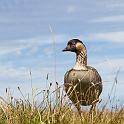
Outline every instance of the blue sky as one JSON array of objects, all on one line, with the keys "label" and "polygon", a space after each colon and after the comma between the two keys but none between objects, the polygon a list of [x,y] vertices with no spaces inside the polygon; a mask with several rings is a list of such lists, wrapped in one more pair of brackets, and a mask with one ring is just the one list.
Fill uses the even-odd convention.
[{"label": "blue sky", "polygon": [[[44,0],[46,1],[40,0],[1,0],[0,3],[0,85],[1,87],[0,92],[1,96],[5,94],[5,87],[10,88],[13,96],[18,96],[18,92],[17,87],[20,86],[22,90],[26,93],[30,92],[31,85],[30,80],[30,69],[32,73],[33,87],[43,89],[46,87],[46,74],[49,73],[49,82],[55,82],[55,77],[54,72],[55,68],[54,63],[55,65],[54,57],[56,54],[56,80],[59,84],[63,84],[63,76],[66,71],[70,69],[74,65],[75,61],[75,55],[72,53],[62,53],[62,49],[66,46],[67,41],[73,38],[78,38],[84,42],[88,50],[88,65],[94,66],[98,70],[102,77],[103,81],[104,89],[101,98],[107,98],[113,83],[114,79],[120,66],[120,72],[118,76],[118,82],[116,87],[114,90],[117,99],[123,101],[124,97],[123,93],[124,81],[124,38],[124,1],[122,0],[114,1],[116,0],[103,0],[105,1],[94,0],[90,1],[86,0],[65,0],[56,0],[52,1]],[[52,29],[52,33],[50,30],[50,25]]]}]

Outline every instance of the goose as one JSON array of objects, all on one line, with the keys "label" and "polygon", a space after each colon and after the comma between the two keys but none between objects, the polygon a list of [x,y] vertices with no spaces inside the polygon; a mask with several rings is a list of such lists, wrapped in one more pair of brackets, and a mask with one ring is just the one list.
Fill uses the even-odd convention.
[{"label": "goose", "polygon": [[66,48],[62,50],[63,52],[68,51],[70,51],[76,53],[76,62],[73,68],[66,72],[64,78],[64,85],[65,91],[70,100],[75,104],[75,105],[79,112],[81,108],[81,105],[86,106],[90,106],[91,104],[91,111],[93,108],[99,100],[99,97],[102,91],[102,81],[101,77],[98,72],[95,68],[87,65],[87,50],[84,44],[81,40],[77,39],[73,39],[69,41],[68,42]]}]

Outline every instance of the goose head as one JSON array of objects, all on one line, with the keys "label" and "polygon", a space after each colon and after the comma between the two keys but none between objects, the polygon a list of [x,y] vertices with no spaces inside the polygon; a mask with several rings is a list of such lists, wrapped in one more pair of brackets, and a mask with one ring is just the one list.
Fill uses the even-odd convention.
[{"label": "goose head", "polygon": [[80,54],[81,52],[86,53],[86,48],[82,41],[78,39],[73,39],[69,41],[68,41],[67,45],[65,49],[63,49],[63,52],[68,51],[75,52],[76,54]]}]

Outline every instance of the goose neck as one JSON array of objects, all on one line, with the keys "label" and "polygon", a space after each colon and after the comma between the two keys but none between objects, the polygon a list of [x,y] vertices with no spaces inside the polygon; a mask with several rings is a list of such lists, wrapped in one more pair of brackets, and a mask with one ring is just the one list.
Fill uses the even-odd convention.
[{"label": "goose neck", "polygon": [[80,70],[86,70],[87,62],[87,56],[86,52],[79,52],[81,53],[77,53],[76,56],[76,61],[75,65],[73,69]]}]

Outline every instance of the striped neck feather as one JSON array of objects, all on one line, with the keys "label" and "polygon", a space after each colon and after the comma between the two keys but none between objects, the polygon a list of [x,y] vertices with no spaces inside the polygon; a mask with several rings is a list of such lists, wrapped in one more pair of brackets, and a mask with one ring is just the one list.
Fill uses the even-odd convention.
[{"label": "striped neck feather", "polygon": [[87,66],[86,68],[87,64],[87,56],[86,52],[82,52],[84,51],[80,52],[81,53],[77,54],[76,58],[76,62],[73,68],[73,69],[78,70],[87,70]]}]

